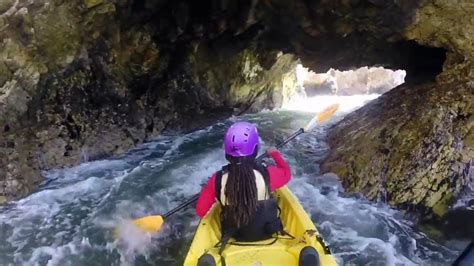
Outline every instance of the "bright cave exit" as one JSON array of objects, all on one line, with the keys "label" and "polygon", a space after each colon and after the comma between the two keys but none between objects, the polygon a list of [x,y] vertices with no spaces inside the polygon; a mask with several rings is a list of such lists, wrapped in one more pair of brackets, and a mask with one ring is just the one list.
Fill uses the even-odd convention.
[{"label": "bright cave exit", "polygon": [[353,70],[341,71],[332,68],[325,73],[316,73],[298,63],[295,70],[298,88],[296,90],[298,93],[287,102],[283,104],[283,109],[295,111],[312,112],[317,112],[322,110],[328,106],[335,103],[339,103],[340,111],[347,112],[354,110],[405,82],[406,70],[394,70],[381,67],[361,67]]}]

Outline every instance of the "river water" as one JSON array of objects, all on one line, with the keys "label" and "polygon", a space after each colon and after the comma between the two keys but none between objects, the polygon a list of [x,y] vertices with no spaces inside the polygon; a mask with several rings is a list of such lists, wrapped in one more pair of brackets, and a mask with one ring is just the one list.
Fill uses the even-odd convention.
[{"label": "river water", "polygon": [[45,182],[37,192],[26,198],[2,207],[0,215],[0,265],[181,265],[184,259],[198,221],[192,208],[176,214],[168,220],[163,231],[155,236],[142,234],[130,225],[130,219],[153,213],[163,213],[199,191],[202,183],[215,171],[225,164],[222,148],[222,139],[226,128],[235,121],[247,120],[258,124],[265,147],[273,145],[309,120],[314,112],[336,101],[342,102],[342,111],[326,124],[288,144],[282,151],[292,167],[293,179],[289,185],[330,245],[340,264],[349,265],[449,265],[458,253],[431,240],[421,233],[413,230],[410,222],[403,219],[401,214],[382,203],[369,202],[362,197],[346,195],[335,176],[328,175],[320,176],[318,164],[327,153],[329,148],[325,142],[327,128],[349,111],[376,96],[320,97],[317,103],[308,101],[286,106],[288,110],[268,111],[225,120],[203,129],[187,134],[168,134],[134,149],[123,155],[105,160],[84,163],[72,168],[49,171]]}]

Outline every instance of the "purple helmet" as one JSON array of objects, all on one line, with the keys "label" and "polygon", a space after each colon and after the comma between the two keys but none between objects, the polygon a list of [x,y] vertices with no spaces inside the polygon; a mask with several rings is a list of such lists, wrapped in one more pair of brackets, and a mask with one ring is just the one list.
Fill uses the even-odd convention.
[{"label": "purple helmet", "polygon": [[253,155],[255,153],[259,143],[259,137],[256,126],[254,124],[246,122],[237,122],[232,125],[227,131],[225,137],[224,143],[225,149],[225,154],[234,157],[241,157]]}]

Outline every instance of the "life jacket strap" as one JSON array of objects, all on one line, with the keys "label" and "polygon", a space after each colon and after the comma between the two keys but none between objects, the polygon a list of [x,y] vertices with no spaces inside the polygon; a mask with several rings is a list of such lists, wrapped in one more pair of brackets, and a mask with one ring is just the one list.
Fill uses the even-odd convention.
[{"label": "life jacket strap", "polygon": [[218,252],[219,255],[223,255],[222,254],[227,244],[232,236],[230,235],[232,234],[225,234],[221,239],[221,241],[219,242],[221,245]]}]

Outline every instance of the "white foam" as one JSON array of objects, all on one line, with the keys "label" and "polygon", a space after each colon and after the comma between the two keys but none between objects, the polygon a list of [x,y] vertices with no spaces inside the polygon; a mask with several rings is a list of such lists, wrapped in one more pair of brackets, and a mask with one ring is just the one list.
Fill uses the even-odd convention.
[{"label": "white foam", "polygon": [[[307,178],[319,178],[308,176],[294,179],[290,186],[292,190],[302,203],[305,209],[310,213],[325,217],[331,217],[331,220],[327,220],[321,223],[319,228],[327,234],[326,240],[341,251],[333,253],[338,257],[339,264],[349,264],[356,263],[351,259],[355,254],[357,265],[363,261],[376,260],[375,264],[394,265],[411,265],[432,263],[432,259],[420,257],[417,239],[427,239],[426,236],[414,232],[407,221],[400,222],[393,217],[400,216],[397,211],[382,204],[375,204],[362,199],[343,197],[339,196],[337,185],[341,185],[334,180],[335,187],[327,194],[323,195],[319,188],[309,184]],[[409,241],[408,246],[408,255],[404,255],[401,251],[400,235],[404,237],[405,241]],[[439,250],[449,254],[450,251],[437,244],[433,243]],[[381,230],[377,234],[375,230]],[[345,257],[350,261],[344,261]]]},{"label": "white foam", "polygon": [[370,94],[366,95],[339,96],[335,95],[324,95],[305,98],[303,97],[296,98],[289,102],[284,105],[281,109],[288,110],[297,111],[308,112],[312,113],[319,112],[333,104],[339,103],[339,107],[338,112],[346,113],[357,109],[361,107],[366,104],[370,101],[379,97],[379,94]]},{"label": "white foam", "polygon": [[[5,241],[11,244],[18,251],[25,252],[31,248],[25,248],[30,245],[32,236],[39,244],[44,243],[53,243],[51,245],[32,248],[30,259],[23,261],[24,254],[15,253],[15,261],[21,261],[27,265],[36,265],[38,260],[46,255],[51,257],[48,261],[48,265],[65,265],[60,261],[64,256],[68,256],[73,252],[76,244],[72,242],[64,245],[58,245],[54,243],[61,243],[64,239],[68,239],[73,232],[78,232],[79,228],[77,218],[70,213],[67,213],[67,208],[75,208],[84,212],[90,212],[90,207],[81,204],[81,200],[92,200],[97,199],[99,203],[109,195],[108,192],[122,181],[126,174],[122,171],[122,175],[112,179],[107,179],[95,177],[90,177],[84,180],[79,181],[56,189],[46,189],[33,194],[15,203],[8,209],[0,214],[0,222],[4,225],[8,225],[12,227],[12,232]],[[44,234],[49,231],[56,232],[53,238]],[[74,171],[78,169],[88,169],[89,165],[75,168]],[[88,241],[84,240],[82,245],[89,244]],[[104,166],[101,164],[95,164],[94,167],[99,165]]]},{"label": "white foam", "polygon": [[118,251],[120,255],[121,265],[133,265],[135,259],[137,255],[141,255],[148,256],[152,246],[151,244],[153,235],[142,231],[135,226],[129,221],[122,221],[117,228],[117,236],[120,236],[113,243],[109,244],[107,248],[112,250],[114,249]]},{"label": "white foam", "polygon": [[[259,124],[263,131],[271,132],[271,138],[304,125],[305,114],[283,111],[238,117],[193,133],[172,137],[163,137],[140,147],[118,160],[94,162],[50,173],[59,179],[51,186],[15,203],[0,213],[0,223],[7,228],[8,234],[0,250],[14,250],[15,260],[11,261],[0,253],[0,262],[33,265],[45,262],[49,265],[66,265],[86,263],[84,256],[91,254],[112,264],[134,265],[140,256],[152,263],[176,264],[185,253],[198,222],[192,207],[179,213],[167,220],[162,232],[157,235],[144,234],[131,224],[132,218],[146,215],[164,213],[199,191],[210,175],[226,163],[221,148],[215,143],[208,147],[199,143],[201,150],[193,150],[193,146],[208,134],[223,134],[224,126],[232,121],[245,119]],[[306,165],[300,161],[302,156],[312,158],[311,148],[320,153],[327,150],[327,146],[319,141],[325,133],[325,127],[319,127],[311,134],[300,137],[298,142],[291,143],[285,150],[295,176],[289,185],[331,245],[341,264],[367,264],[410,265],[414,263],[429,264],[436,260],[431,257],[444,261],[439,246],[433,243],[426,244],[426,237],[413,231],[407,222],[398,219],[399,213],[382,204],[373,204],[363,199],[342,196],[343,189],[338,181],[312,175],[313,171],[305,174]],[[333,102],[324,100],[317,108],[322,109]],[[117,227],[120,238],[115,238],[113,234]],[[276,126],[286,128],[281,131],[275,130]],[[306,146],[309,150],[301,155]],[[374,234],[375,229],[379,230],[380,234]],[[272,142],[266,137],[267,145]],[[111,254],[119,255],[118,259]]]},{"label": "white foam", "polygon": [[32,266],[41,265],[37,262],[45,259],[43,258],[47,258],[46,266],[57,266],[68,265],[66,257],[67,258],[72,255],[79,254],[83,249],[82,245],[71,242],[64,245],[52,246],[42,246],[37,248],[33,251],[31,256],[28,260],[24,260],[20,254],[15,254],[15,258],[16,264],[20,264],[28,266],[30,265]]},{"label": "white foam", "polygon": [[[153,194],[142,197],[139,202],[128,200],[123,200],[117,203],[116,210],[112,218],[100,217],[94,220],[95,224],[105,229],[110,230],[117,228],[119,239],[108,244],[109,248],[116,249],[119,253],[121,257],[121,263],[126,264],[133,264],[134,259],[139,255],[147,257],[150,253],[154,244],[151,244],[154,238],[167,234],[162,232],[158,235],[152,235],[139,230],[131,223],[132,219],[130,210],[133,210],[133,214],[145,215],[159,213],[163,213],[180,204],[182,200],[188,198],[201,190],[201,184],[205,182],[210,176],[214,172],[226,162],[222,155],[216,149],[207,153],[195,155],[187,158],[185,162],[176,168],[162,172],[157,177],[162,182],[172,181],[170,186]],[[182,233],[177,231],[172,233],[177,237]],[[166,233],[167,227],[165,222],[164,230]],[[194,220],[194,225],[198,222]]]}]

